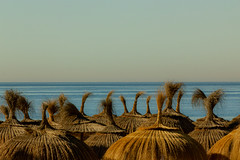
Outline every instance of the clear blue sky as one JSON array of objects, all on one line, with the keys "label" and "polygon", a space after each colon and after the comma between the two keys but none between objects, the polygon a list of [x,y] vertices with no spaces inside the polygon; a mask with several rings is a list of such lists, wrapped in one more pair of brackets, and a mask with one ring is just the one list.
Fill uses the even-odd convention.
[{"label": "clear blue sky", "polygon": [[0,82],[23,81],[48,81],[77,81],[81,82],[88,81],[164,81],[168,80],[185,81],[240,81],[240,0],[229,1],[223,0],[200,1],[190,0],[130,0],[126,1],[104,0],[88,0],[84,1],[76,0],[69,1],[65,0],[6,0],[0,2]]}]

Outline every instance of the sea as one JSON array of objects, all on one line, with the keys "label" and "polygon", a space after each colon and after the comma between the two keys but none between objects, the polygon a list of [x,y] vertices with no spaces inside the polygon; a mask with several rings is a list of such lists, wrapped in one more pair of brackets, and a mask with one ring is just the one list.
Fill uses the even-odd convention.
[{"label": "sea", "polygon": [[[150,107],[151,113],[157,113],[156,96],[157,91],[163,88],[164,82],[0,82],[0,105],[5,104],[3,97],[5,91],[11,89],[19,91],[24,96],[28,98],[28,100],[32,102],[32,107],[30,111],[30,117],[33,119],[41,119],[41,106],[42,102],[52,99],[56,99],[62,92],[67,97],[69,101],[75,105],[79,110],[80,108],[82,99],[82,95],[86,92],[91,92],[92,94],[86,101],[84,110],[87,115],[91,116],[100,112],[101,110],[100,104],[101,100],[105,99],[108,93],[113,90],[114,92],[112,96],[114,110],[114,114],[121,115],[124,109],[119,97],[121,94],[125,97],[128,110],[131,111],[136,93],[143,90],[146,93],[138,99],[137,110],[142,114],[146,114],[146,99],[149,95],[153,96],[150,102]],[[192,106],[191,99],[194,91],[198,88],[202,90],[207,96],[217,89],[223,89],[224,93],[223,99],[214,109],[215,114],[225,119],[230,120],[240,114],[240,82],[185,82],[183,86],[184,93],[180,105],[180,111],[184,114],[188,116],[193,120],[206,116],[206,113],[203,106]],[[23,117],[21,112],[17,112],[17,117],[20,121]],[[173,99],[173,107],[175,109],[177,96]],[[4,117],[1,113],[0,120],[4,120]]]}]

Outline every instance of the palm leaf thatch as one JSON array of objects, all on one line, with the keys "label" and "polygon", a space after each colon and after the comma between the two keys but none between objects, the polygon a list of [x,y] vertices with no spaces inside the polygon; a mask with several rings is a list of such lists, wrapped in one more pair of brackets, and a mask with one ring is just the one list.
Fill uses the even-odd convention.
[{"label": "palm leaf thatch", "polygon": [[180,91],[179,89],[178,98],[177,96],[177,101],[176,112],[179,113],[180,113],[180,102],[182,97],[184,93],[182,89]]},{"label": "palm leaf thatch", "polygon": [[32,102],[30,101],[25,97],[21,95],[19,95],[19,97],[17,101],[17,109],[21,111],[23,113],[24,117],[22,121],[21,122],[22,124],[27,125],[39,125],[41,121],[39,120],[34,120],[30,118],[29,113],[31,110],[32,112],[32,108],[31,104]]},{"label": "palm leaf thatch", "polygon": [[124,107],[124,113],[122,115],[129,113],[129,112],[126,105],[126,101],[123,95],[119,95],[121,96],[119,97]]},{"label": "palm leaf thatch", "polygon": [[229,122],[226,123],[226,127],[231,131],[238,128],[240,124],[240,115],[238,115],[238,116],[234,118]]},{"label": "palm leaf thatch", "polygon": [[[174,95],[177,91],[183,84],[181,83],[166,82],[164,86],[167,98],[166,107],[163,111],[162,118],[162,122],[165,126],[178,128],[186,134],[194,130],[194,126],[195,127],[192,120],[188,117],[179,112],[176,112],[172,107],[172,100]],[[154,124],[157,118],[157,114],[153,114],[149,120],[145,123],[140,126],[144,127],[148,127]],[[179,103],[183,93],[180,89],[178,99]]]},{"label": "palm leaf thatch", "polygon": [[205,98],[203,103],[207,112],[207,115],[204,121],[203,121],[196,123],[196,125],[195,130],[188,134],[200,143],[205,149],[207,152],[211,147],[211,146],[215,144],[216,142],[229,133],[229,132],[223,124],[218,122],[219,121],[215,121],[213,117],[213,109],[215,105],[219,102],[223,94],[222,90],[219,90],[215,91],[206,98]]},{"label": "palm leaf thatch", "polygon": [[[103,106],[105,106],[104,102],[105,103],[110,100],[112,95],[114,91],[113,90],[109,92],[105,100],[102,100],[100,104],[100,109],[103,109],[101,110],[103,111],[98,114],[93,115],[92,117],[88,117],[89,119],[98,122],[96,123],[100,123],[105,125],[109,122],[107,122],[108,120],[106,119],[108,119],[106,107]],[[114,119],[115,117],[117,116],[113,114]]]},{"label": "palm leaf thatch", "polygon": [[16,110],[17,102],[20,95],[21,94],[17,91],[15,91],[11,89],[10,90],[6,90],[4,96],[4,98],[8,106],[9,110],[9,116],[8,120],[11,121],[17,121],[15,114]]},{"label": "palm leaf thatch", "polygon": [[84,105],[86,101],[87,98],[91,95],[93,94],[89,92],[86,92],[82,97],[82,101],[80,109],[80,113],[84,116],[86,116],[86,114],[84,112]]},{"label": "palm leaf thatch", "polygon": [[68,134],[64,131],[54,130],[49,124],[46,118],[46,111],[47,105],[43,105],[43,115],[41,126],[38,128],[28,129],[25,135],[19,136],[14,138],[10,140],[0,147],[1,151],[0,159],[9,159],[20,160],[24,159],[28,160],[37,159],[48,160],[69,159],[80,160],[84,159],[89,160],[95,160],[98,158],[95,154],[87,145]]},{"label": "palm leaf thatch", "polygon": [[63,107],[64,103],[67,101],[67,97],[62,93],[61,93],[58,98],[59,103],[60,107]]},{"label": "palm leaf thatch", "polygon": [[240,136],[240,128],[238,128],[234,130],[227,135],[225,136],[214,144],[210,149],[208,152],[208,159],[211,160],[239,160],[240,158],[240,149],[239,151],[240,145],[240,140],[239,142]]},{"label": "palm leaf thatch", "polygon": [[[213,110],[218,103],[222,103],[221,102],[223,98],[224,93],[222,89],[217,90],[213,92],[207,97],[202,90],[198,89],[196,89],[192,97],[192,102],[193,106],[204,106],[204,108],[207,112],[213,112]],[[224,118],[219,117],[213,113],[209,115],[213,116],[213,118],[215,122],[218,122],[218,124],[222,124],[224,125],[228,123],[228,120],[222,119]],[[196,120],[195,124],[200,123],[206,120],[208,115],[207,116]],[[207,105],[211,107],[206,107]],[[212,106],[212,110],[211,108]]]},{"label": "palm leaf thatch", "polygon": [[6,141],[11,139],[15,137],[25,133],[24,126],[20,124],[18,120],[17,120],[15,115],[17,100],[19,96],[19,92],[11,90],[6,90],[4,97],[8,105],[8,108],[5,108],[7,107],[2,108],[2,112],[4,109],[7,114],[7,109],[9,113],[9,117],[4,122],[0,124],[0,145],[6,142]]},{"label": "palm leaf thatch", "polygon": [[144,94],[146,92],[140,91],[136,94],[135,98],[132,110],[129,114],[134,115],[141,115],[137,110],[137,104],[138,98]]},{"label": "palm leaf thatch", "polygon": [[131,133],[135,131],[141,124],[146,122],[148,119],[147,117],[138,113],[137,108],[137,101],[140,96],[144,94],[145,93],[141,91],[136,94],[135,99],[133,106],[132,111],[128,113],[126,113],[118,117],[116,117],[115,121],[118,126],[125,130],[126,130],[127,133]]},{"label": "palm leaf thatch", "polygon": [[167,98],[166,103],[166,108],[162,111],[165,112],[170,112],[174,111],[172,107],[172,104],[173,98],[176,92],[182,87],[183,83],[177,83],[169,82],[165,82],[164,86]]},{"label": "palm leaf thatch", "polygon": [[54,122],[54,114],[59,111],[60,107],[57,102],[57,100],[49,100],[45,102],[44,102],[48,107],[47,106],[47,110],[49,114],[49,121]]},{"label": "palm leaf thatch", "polygon": [[108,119],[108,123],[106,127],[101,131],[100,131],[97,133],[92,135],[86,140],[84,142],[93,149],[98,156],[99,159],[101,159],[104,154],[109,147],[115,142],[121,138],[125,135],[125,131],[118,127],[115,123],[113,119],[112,112],[112,100],[110,99],[107,100],[109,101],[103,100],[105,101],[104,106],[106,108]]},{"label": "palm leaf thatch", "polygon": [[174,159],[183,160],[193,159],[196,160],[201,160],[206,159],[206,154],[204,150],[200,144],[199,144],[189,136],[178,131],[178,129],[164,126],[161,123],[161,114],[162,106],[165,100],[165,96],[163,92],[159,92],[157,97],[158,111],[158,117],[156,122],[153,126],[144,128],[140,128],[136,131],[122,138],[116,142],[108,149],[103,157],[104,160],[130,160],[134,159],[136,160],[148,159],[150,160],[161,159],[176,160]]},{"label": "palm leaf thatch", "polygon": [[6,120],[7,120],[9,116],[9,110],[7,106],[3,105],[1,105],[0,107],[0,111],[3,115],[4,113],[5,119]]},{"label": "palm leaf thatch", "polygon": [[96,132],[102,130],[104,126],[100,124],[90,120],[84,117],[79,111],[74,104],[73,104],[69,102],[67,103],[64,104],[64,105],[54,117],[54,121],[59,124],[58,129],[64,129],[70,132],[76,137],[82,140],[89,136],[89,134],[95,133]]},{"label": "palm leaf thatch", "polygon": [[144,115],[147,117],[151,117],[152,115],[150,111],[149,103],[151,99],[151,96],[148,96],[146,100],[147,107],[146,112]]}]

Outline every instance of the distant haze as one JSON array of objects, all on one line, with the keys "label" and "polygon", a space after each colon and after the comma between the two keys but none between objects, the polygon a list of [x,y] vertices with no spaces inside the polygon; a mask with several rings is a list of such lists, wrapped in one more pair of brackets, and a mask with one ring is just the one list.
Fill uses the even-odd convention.
[{"label": "distant haze", "polygon": [[210,1],[176,0],[165,1],[155,0],[132,0],[128,1],[98,0],[77,1],[51,0],[32,1],[28,0],[9,0],[0,2],[0,82],[61,82],[65,81],[72,82],[129,82],[142,81],[154,82],[171,80],[182,81],[240,81],[240,8],[240,1],[214,0]]}]

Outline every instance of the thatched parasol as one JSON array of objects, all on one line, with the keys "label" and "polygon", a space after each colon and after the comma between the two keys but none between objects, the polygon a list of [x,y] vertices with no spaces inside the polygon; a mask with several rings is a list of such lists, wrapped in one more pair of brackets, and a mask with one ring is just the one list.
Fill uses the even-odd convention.
[{"label": "thatched parasol", "polygon": [[109,101],[104,100],[104,106],[103,106],[107,112],[108,123],[106,127],[104,127],[104,129],[93,135],[92,135],[86,140],[84,142],[93,149],[100,159],[101,159],[104,154],[109,147],[115,142],[124,136],[125,136],[125,131],[118,127],[115,123],[113,119],[112,112],[112,100],[110,99],[107,100]]},{"label": "thatched parasol", "polygon": [[[192,97],[192,102],[193,106],[204,106],[204,109],[207,110],[207,109],[204,104],[208,97],[206,96],[202,90],[198,89],[197,88],[194,92],[193,96]],[[217,99],[220,95],[220,98],[215,100],[214,98],[211,99],[214,99],[212,100],[217,102],[217,103],[221,102],[223,98],[223,94],[224,94],[222,90],[220,89],[216,91],[215,90],[213,97],[214,95]],[[213,113],[212,113],[214,121],[218,123],[219,124],[227,125],[227,124],[229,121],[219,117]],[[206,119],[207,117],[207,116],[196,120],[195,124],[200,123]],[[213,103],[212,105],[213,109],[215,108],[216,104],[214,104],[215,102],[211,102]]]},{"label": "thatched parasol", "polygon": [[152,115],[150,111],[149,103],[151,99],[151,96],[148,96],[146,100],[147,108],[146,113],[144,115],[147,117],[151,117]]},{"label": "thatched parasol", "polygon": [[[180,105],[179,105],[182,93],[181,89],[178,97],[178,107],[179,112],[177,112],[172,108],[172,104],[173,98],[176,93],[183,84],[181,83],[166,82],[164,86],[167,98],[166,105],[165,109],[163,110],[162,121],[164,125],[170,127],[174,127],[178,128],[184,132],[184,133],[188,133],[194,130],[194,125],[192,120],[188,117],[180,113]],[[142,124],[142,127],[146,127],[150,126],[154,124],[157,118],[157,116],[158,115],[154,114],[152,116],[146,123]]]},{"label": "thatched parasol", "polygon": [[174,159],[183,160],[201,160],[206,159],[206,154],[204,150],[201,145],[197,143],[197,142],[187,135],[180,132],[176,128],[172,128],[162,125],[161,116],[161,111],[165,98],[164,92],[159,92],[157,97],[158,113],[158,117],[156,122],[153,126],[144,128],[140,128],[135,132],[132,133],[121,139],[116,142],[108,149],[103,158],[105,160],[139,160],[146,159],[150,160],[161,159],[176,160]]},{"label": "thatched parasol", "polygon": [[124,114],[118,117],[116,117],[115,121],[118,126],[126,130],[127,133],[131,133],[135,131],[143,123],[147,122],[148,118],[145,116],[140,114],[137,110],[137,101],[140,96],[144,94],[145,93],[141,91],[136,94],[135,99],[133,106],[132,111],[128,113],[124,113]]},{"label": "thatched parasol", "polygon": [[[86,117],[89,118],[91,120],[96,121],[98,123],[104,124],[104,125],[108,124],[108,120],[106,119],[108,119],[107,112],[106,108],[102,107],[103,106],[105,105],[103,104],[104,102],[109,100],[111,97],[114,91],[113,90],[109,92],[105,100],[102,100],[100,106],[102,110],[102,112],[98,114],[96,114],[91,117]],[[114,119],[115,117],[117,116],[113,114]]]},{"label": "thatched parasol", "polygon": [[84,105],[87,98],[91,95],[93,94],[90,92],[86,92],[82,97],[82,101],[80,109],[80,113],[84,116],[88,116],[84,113]]},{"label": "thatched parasol", "polygon": [[234,130],[227,135],[222,138],[213,145],[208,152],[208,159],[211,160],[239,160],[240,158],[240,149],[239,151],[240,145],[240,140],[239,142],[240,136],[240,128],[238,128]]},{"label": "thatched parasol", "polygon": [[9,111],[9,115],[5,122],[1,123],[0,126],[0,144],[2,144],[8,140],[12,138],[25,133],[24,126],[20,124],[18,120],[17,120],[15,115],[17,100],[19,96],[19,92],[12,90],[6,90],[4,96],[4,98],[7,104],[8,104],[8,108],[7,110],[4,106],[4,110],[2,107],[2,111],[4,111],[6,115],[8,110]]},{"label": "thatched parasol", "polygon": [[33,102],[30,101],[25,97],[21,95],[20,94],[17,100],[17,109],[21,111],[23,113],[24,117],[22,121],[21,122],[22,124],[27,125],[39,125],[41,121],[39,120],[35,120],[31,119],[29,115],[29,111],[33,110],[32,109],[31,103]]},{"label": "thatched parasol", "polygon": [[84,159],[85,160],[95,160],[98,158],[95,154],[87,145],[73,137],[74,136],[69,135],[64,131],[54,130],[49,124],[46,118],[46,111],[47,105],[43,104],[43,113],[42,122],[39,128],[34,129],[34,128],[26,130],[26,134],[21,136],[16,137],[10,140],[0,147],[1,152],[0,159],[2,160],[9,159],[20,160],[24,159],[29,160],[35,159],[48,160],[69,159],[80,160]]},{"label": "thatched parasol", "polygon": [[64,129],[71,132],[73,135],[82,140],[86,138],[84,136],[88,133],[94,133],[103,129],[104,126],[100,124],[90,120],[84,117],[79,111],[73,103],[68,102],[64,104],[64,105],[54,117],[54,121],[60,125],[58,129]]},{"label": "thatched parasol", "polygon": [[[211,147],[211,146],[215,144],[216,142],[229,133],[229,131],[227,131],[225,126],[217,121],[214,120],[213,115],[213,109],[216,104],[221,101],[221,99],[223,95],[223,91],[220,89],[211,93],[208,97],[203,99],[203,103],[207,112],[207,115],[204,121],[198,122],[195,128],[189,135],[200,143],[204,148],[207,152]],[[193,103],[198,103],[199,105],[199,100],[195,98],[200,96],[199,95],[199,94],[194,94],[198,92],[199,93],[199,89],[198,88],[197,92],[194,92],[193,97]]]}]

